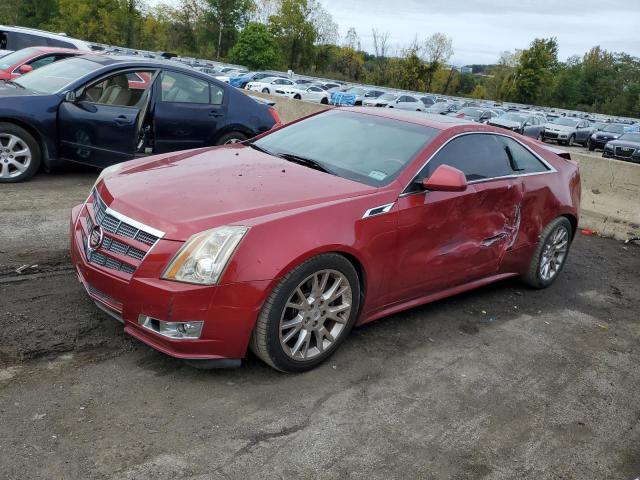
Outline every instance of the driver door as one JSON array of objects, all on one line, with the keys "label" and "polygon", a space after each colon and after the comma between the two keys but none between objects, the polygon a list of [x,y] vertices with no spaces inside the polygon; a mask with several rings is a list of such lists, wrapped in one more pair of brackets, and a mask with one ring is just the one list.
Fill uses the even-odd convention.
[{"label": "driver door", "polygon": [[153,76],[153,71],[143,71],[121,70],[100,79],[75,92],[76,97],[75,101],[65,101],[59,106],[58,114],[59,150],[60,158],[101,168],[134,158],[139,137],[140,126],[149,98],[147,91],[150,87],[151,82],[133,85],[129,79],[132,73],[144,76]]}]

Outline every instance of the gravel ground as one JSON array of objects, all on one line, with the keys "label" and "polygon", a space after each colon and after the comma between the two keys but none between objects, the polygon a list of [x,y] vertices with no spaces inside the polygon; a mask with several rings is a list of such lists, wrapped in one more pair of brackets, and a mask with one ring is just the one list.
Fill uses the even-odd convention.
[{"label": "gravel ground", "polygon": [[[534,292],[513,279],[387,318],[355,330],[331,361],[304,375],[279,375],[250,356],[238,370],[196,371],[125,336],[119,324],[97,311],[68,269],[66,223],[68,208],[84,199],[96,175],[95,171],[74,169],[63,175],[39,176],[34,182],[2,188],[0,231],[0,326],[0,479],[11,479],[338,478],[508,479],[519,478],[634,479],[640,475],[640,352],[638,271],[640,246],[578,235],[563,275],[551,289]],[[15,274],[16,266],[38,264]]]}]

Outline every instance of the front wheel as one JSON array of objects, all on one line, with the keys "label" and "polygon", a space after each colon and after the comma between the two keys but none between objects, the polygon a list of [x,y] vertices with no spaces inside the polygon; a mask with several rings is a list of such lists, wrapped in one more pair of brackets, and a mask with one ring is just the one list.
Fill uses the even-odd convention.
[{"label": "front wheel", "polygon": [[575,141],[575,135],[572,134],[569,138],[568,142],[568,146],[573,146]]},{"label": "front wheel", "polygon": [[217,140],[216,145],[223,145],[237,143],[247,140],[248,137],[244,133],[233,131],[235,132],[230,132],[222,136]]},{"label": "front wheel", "polygon": [[340,254],[324,254],[309,259],[288,273],[274,289],[264,305],[253,332],[250,345],[253,352],[266,363],[278,370],[285,372],[300,372],[312,369],[330,357],[344,340],[351,329],[357,316],[360,302],[360,290],[358,276],[352,264]]},{"label": "front wheel", "polygon": [[0,123],[0,183],[15,183],[25,181],[32,177],[37,171],[41,162],[41,154],[39,144],[30,133],[22,128],[11,123]]},{"label": "front wheel", "polygon": [[263,88],[262,91],[262,93],[269,94],[270,92],[268,88]]},{"label": "front wheel", "polygon": [[589,151],[593,151],[595,150],[595,146],[590,138],[589,139],[587,142],[587,147]]},{"label": "front wheel", "polygon": [[540,240],[531,260],[528,270],[523,276],[523,279],[526,284],[539,289],[548,287],[554,282],[564,265],[568,254],[572,236],[572,228],[569,220],[565,217],[558,217],[547,226],[540,235]]},{"label": "front wheel", "polygon": [[320,102],[321,104],[326,105],[329,103],[327,98],[325,97],[323,97]]}]

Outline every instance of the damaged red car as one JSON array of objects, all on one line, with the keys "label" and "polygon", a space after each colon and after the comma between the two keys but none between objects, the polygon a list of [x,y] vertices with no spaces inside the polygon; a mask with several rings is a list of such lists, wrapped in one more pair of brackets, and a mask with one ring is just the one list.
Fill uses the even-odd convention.
[{"label": "damaged red car", "polygon": [[409,112],[352,108],[330,110],[300,120],[243,143],[161,155],[118,164],[103,171],[85,203],[73,208],[71,223],[72,260],[77,275],[96,305],[124,324],[125,331],[159,351],[204,367],[239,365],[249,348],[269,365],[281,371],[298,372],[313,368],[335,352],[353,326],[516,275],[536,289],[551,285],[563,269],[578,222],[580,179],[577,164],[558,151],[520,135],[460,119]]}]

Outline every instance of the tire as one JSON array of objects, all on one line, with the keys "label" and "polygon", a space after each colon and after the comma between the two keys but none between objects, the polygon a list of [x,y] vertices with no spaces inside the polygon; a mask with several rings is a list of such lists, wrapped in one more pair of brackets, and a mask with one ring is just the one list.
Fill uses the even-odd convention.
[{"label": "tire", "polygon": [[323,97],[320,102],[321,104],[326,105],[329,103],[327,98],[325,97]]},{"label": "tire", "polygon": [[[528,269],[522,278],[525,283],[534,288],[540,289],[548,287],[553,283],[560,273],[566,262],[570,247],[573,234],[571,224],[566,217],[558,217],[546,226],[540,235],[540,239],[532,257]],[[549,264],[549,276],[545,273],[549,252],[554,256],[555,261],[550,259]],[[564,243],[562,255],[560,261],[557,261],[560,250],[553,245],[561,245]]]},{"label": "tire", "polygon": [[263,88],[262,91],[262,93],[269,94],[270,92],[268,88]]},{"label": "tire", "polygon": [[567,143],[569,147],[570,146],[573,146],[575,141],[575,136],[573,133],[569,138]]},{"label": "tire", "polygon": [[[319,365],[333,354],[348,335],[357,317],[361,294],[358,276],[354,267],[346,258],[338,254],[322,254],[306,261],[293,269],[279,282],[265,302],[252,334],[250,348],[260,359],[277,370],[290,373],[307,371]],[[332,316],[325,315],[326,311],[331,308],[343,308]],[[330,295],[333,288],[333,294],[339,293],[332,301],[323,296]],[[318,287],[314,296],[313,285]],[[293,307],[300,304],[300,310]],[[323,295],[317,295],[321,291]]]},{"label": "tire", "polygon": [[228,144],[237,143],[244,141],[248,139],[247,135],[246,135],[241,132],[236,131],[232,131],[221,136],[216,142],[217,146]]},{"label": "tire", "polygon": [[299,94],[295,94],[293,98],[296,100],[301,100],[301,96]]},{"label": "tire", "polygon": [[595,150],[595,146],[591,140],[590,137],[587,142],[587,147],[589,151],[593,151]]},{"label": "tire", "polygon": [[537,137],[537,140],[541,142],[544,142],[544,135],[541,133],[539,133]]},{"label": "tire", "polygon": [[[0,183],[16,183],[25,181],[33,177],[40,167],[41,161],[41,152],[39,144],[31,134],[23,128],[11,123],[0,122]],[[14,155],[19,152],[25,152],[21,155]]]}]

